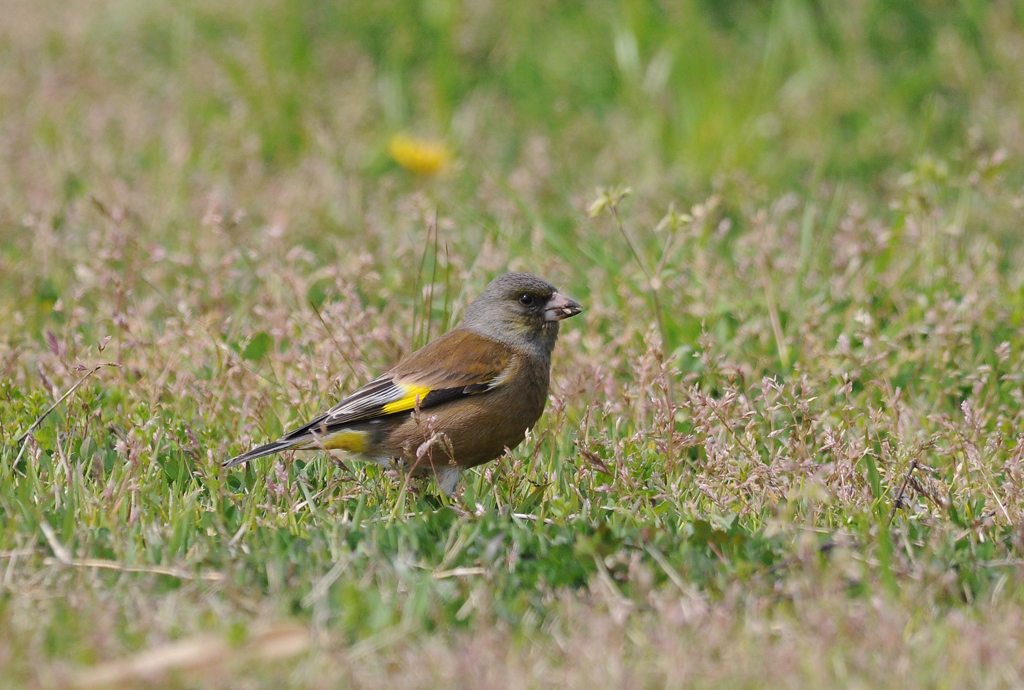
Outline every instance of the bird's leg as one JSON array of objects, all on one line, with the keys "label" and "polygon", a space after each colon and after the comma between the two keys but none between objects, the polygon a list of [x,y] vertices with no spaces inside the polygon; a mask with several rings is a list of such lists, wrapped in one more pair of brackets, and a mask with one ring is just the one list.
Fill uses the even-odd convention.
[{"label": "bird's leg", "polygon": [[434,468],[434,474],[438,488],[447,496],[452,499],[456,498],[456,491],[462,471],[455,464]]}]

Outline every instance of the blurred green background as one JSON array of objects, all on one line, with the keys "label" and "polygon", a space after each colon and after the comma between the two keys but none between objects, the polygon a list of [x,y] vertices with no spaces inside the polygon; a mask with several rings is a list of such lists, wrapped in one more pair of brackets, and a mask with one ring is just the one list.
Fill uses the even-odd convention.
[{"label": "blurred green background", "polygon": [[[1020,73],[1022,4],[981,1],[852,0],[841,4],[809,1],[54,3],[50,13],[66,12],[68,25],[48,26],[36,16],[19,23],[18,1],[9,6],[1,57],[8,65],[1,116],[8,121],[19,111],[35,115],[23,125],[32,131],[8,133],[8,156],[26,154],[19,145],[73,158],[83,140],[98,137],[105,153],[92,160],[76,160],[58,189],[65,198],[101,187],[112,172],[129,181],[141,178],[178,197],[198,176],[230,185],[255,167],[272,175],[316,159],[330,174],[384,176],[389,170],[383,142],[401,130],[448,139],[464,162],[463,184],[472,186],[483,174],[508,175],[531,154],[531,142],[543,149],[547,206],[564,207],[574,194],[622,181],[664,197],[728,189],[737,177],[750,177],[771,190],[813,190],[819,181],[837,178],[868,186],[885,183],[887,173],[901,173],[927,153],[943,159],[954,171],[976,152],[1003,147],[1020,153],[1023,93]],[[348,214],[318,218],[324,230],[354,231],[360,220]],[[45,83],[26,99],[25,85],[10,77]],[[35,3],[21,6],[25,16],[39,13]]]},{"label": "blurred green background", "polygon": [[[744,171],[776,186],[807,186],[820,177],[850,177],[867,182],[894,165],[930,151],[945,155],[1003,140],[1001,124],[1020,119],[1020,4],[984,2],[855,1],[841,4],[805,1],[457,3],[448,1],[353,3],[302,1],[233,6],[229,3],[168,3],[109,7],[94,55],[108,78],[141,81],[142,97],[180,109],[187,126],[206,130],[212,122],[233,121],[258,134],[259,159],[269,166],[294,164],[316,148],[318,131],[346,141],[414,126],[453,138],[463,153],[497,171],[508,171],[516,162],[530,133],[550,137],[555,171],[563,185],[612,174],[625,180],[667,175],[677,184],[705,188],[715,175]],[[346,168],[374,165],[372,151],[339,161]],[[210,136],[197,142],[190,164],[205,170],[198,157],[206,145],[227,144]],[[108,41],[136,45],[116,56],[102,55]],[[360,111],[355,119],[338,122],[338,109]],[[148,67],[162,78],[158,84],[139,79]],[[596,169],[574,170],[571,164],[589,158]],[[482,150],[475,145],[484,131],[493,139]],[[614,161],[602,162],[602,151],[617,151]]]}]

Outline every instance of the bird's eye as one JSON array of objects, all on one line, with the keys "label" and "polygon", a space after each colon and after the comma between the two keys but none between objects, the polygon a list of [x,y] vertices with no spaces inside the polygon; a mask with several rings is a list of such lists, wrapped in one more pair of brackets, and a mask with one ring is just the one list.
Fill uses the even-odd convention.
[{"label": "bird's eye", "polygon": [[533,296],[528,294],[524,294],[519,297],[519,301],[523,306],[530,307],[534,305],[535,301]]}]

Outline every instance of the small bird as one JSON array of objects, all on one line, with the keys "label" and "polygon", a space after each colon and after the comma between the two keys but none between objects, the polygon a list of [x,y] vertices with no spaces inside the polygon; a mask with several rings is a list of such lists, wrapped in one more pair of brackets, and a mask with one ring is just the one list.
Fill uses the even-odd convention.
[{"label": "small bird", "polygon": [[284,450],[341,449],[388,466],[403,466],[415,476],[434,476],[441,491],[452,497],[463,470],[491,461],[519,445],[543,413],[548,394],[551,356],[559,330],[559,322],[582,312],[581,304],[559,293],[552,284],[527,273],[508,273],[495,278],[467,308],[461,324],[399,362],[394,368],[337,403],[326,412],[277,440],[225,461],[226,468]]}]

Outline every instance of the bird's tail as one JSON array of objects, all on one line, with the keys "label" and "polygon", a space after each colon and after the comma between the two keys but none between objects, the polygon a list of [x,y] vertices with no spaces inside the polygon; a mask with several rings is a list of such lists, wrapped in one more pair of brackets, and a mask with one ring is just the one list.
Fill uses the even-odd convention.
[{"label": "bird's tail", "polygon": [[230,468],[258,458],[278,452],[289,448],[293,448],[301,444],[297,443],[295,439],[290,439],[286,440],[282,439],[256,448],[228,460],[224,462],[223,467]]},{"label": "bird's tail", "polygon": [[370,433],[364,430],[356,430],[343,427],[331,431],[322,427],[322,434],[315,431],[322,423],[322,417],[286,434],[274,442],[258,447],[228,460],[223,465],[226,469],[249,461],[287,449],[302,450],[341,450],[356,454],[366,453],[370,446]]}]

